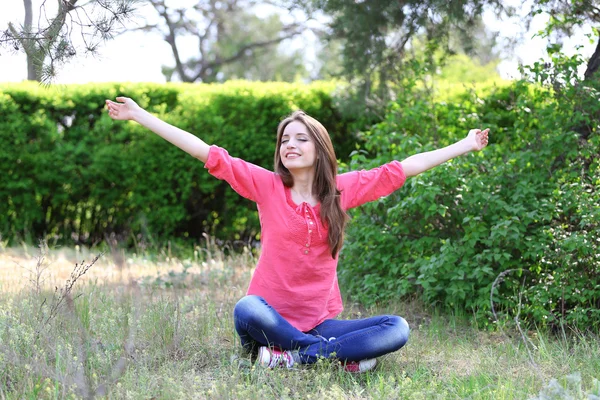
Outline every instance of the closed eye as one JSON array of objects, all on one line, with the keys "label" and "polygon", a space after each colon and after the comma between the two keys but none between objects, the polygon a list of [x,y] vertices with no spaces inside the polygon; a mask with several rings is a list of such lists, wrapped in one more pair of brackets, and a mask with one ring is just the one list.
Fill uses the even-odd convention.
[{"label": "closed eye", "polygon": [[[307,142],[311,140],[308,137],[304,136],[300,136],[295,138],[295,140],[299,142]],[[281,144],[285,144],[289,142],[290,140],[290,138],[286,137],[281,139]]]}]

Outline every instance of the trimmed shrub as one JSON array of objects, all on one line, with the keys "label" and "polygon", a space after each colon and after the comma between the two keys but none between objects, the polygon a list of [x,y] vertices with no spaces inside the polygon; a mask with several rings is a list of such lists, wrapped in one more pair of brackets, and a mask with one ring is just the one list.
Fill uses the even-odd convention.
[{"label": "trimmed shrub", "polygon": [[221,85],[153,84],[90,84],[44,88],[31,83],[1,85],[0,91],[0,232],[4,239],[34,242],[41,238],[48,238],[50,242],[94,244],[104,240],[106,235],[112,234],[129,243],[176,238],[199,239],[205,231],[222,239],[249,241],[257,239],[260,228],[255,205],[234,193],[227,184],[210,177],[201,163],[136,123],[112,121],[104,111],[104,100],[126,95],[168,122],[197,135],[210,144],[214,143],[227,149],[231,154],[272,170],[276,128],[280,120],[295,109],[303,109],[323,123],[332,135],[338,155],[344,159],[355,146],[355,137],[345,132],[358,118],[344,115],[337,110],[330,94],[334,89],[334,83],[318,82],[310,85],[275,83],[254,83],[238,81]]}]

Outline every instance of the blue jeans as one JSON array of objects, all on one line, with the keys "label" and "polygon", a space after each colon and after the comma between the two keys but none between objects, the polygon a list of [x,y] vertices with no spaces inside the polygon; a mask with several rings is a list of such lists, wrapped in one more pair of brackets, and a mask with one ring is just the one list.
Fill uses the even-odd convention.
[{"label": "blue jeans", "polygon": [[404,346],[408,340],[409,330],[407,322],[401,317],[390,315],[386,315],[354,320],[342,320],[330,319],[326,320],[308,332],[303,332],[294,327],[285,319],[260,296],[249,295],[239,300],[234,309],[234,323],[236,331],[240,337],[242,346],[251,352],[256,345],[265,346],[276,346],[284,350],[298,350],[302,362],[310,364],[316,362],[320,356],[327,358],[333,357],[345,361],[359,361],[364,359],[375,358],[397,350]]}]

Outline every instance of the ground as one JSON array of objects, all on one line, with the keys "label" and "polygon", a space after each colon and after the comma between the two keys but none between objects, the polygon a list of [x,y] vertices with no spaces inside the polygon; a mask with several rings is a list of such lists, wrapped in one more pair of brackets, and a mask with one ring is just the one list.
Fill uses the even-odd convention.
[{"label": "ground", "polygon": [[[193,250],[188,258],[172,257],[168,251],[154,254],[133,254],[118,250],[108,251],[81,276],[72,274],[77,263],[84,268],[98,253],[84,248],[51,249],[40,259],[39,249],[30,247],[0,250],[0,354],[0,398],[99,398],[322,399],[459,398],[484,399],[563,398],[568,395],[583,399],[588,394],[599,394],[600,349],[598,336],[590,332],[569,332],[561,338],[540,330],[527,330],[524,337],[508,326],[482,329],[474,325],[467,314],[447,315],[413,301],[402,301],[367,310],[347,300],[342,318],[353,318],[380,313],[392,313],[404,316],[411,326],[410,340],[403,349],[380,359],[376,371],[358,375],[344,373],[333,360],[323,360],[313,367],[301,366],[293,370],[265,370],[254,366],[238,344],[231,319],[232,306],[244,293],[256,259],[250,251],[227,257],[215,244]],[[69,279],[76,282],[67,290]]]}]

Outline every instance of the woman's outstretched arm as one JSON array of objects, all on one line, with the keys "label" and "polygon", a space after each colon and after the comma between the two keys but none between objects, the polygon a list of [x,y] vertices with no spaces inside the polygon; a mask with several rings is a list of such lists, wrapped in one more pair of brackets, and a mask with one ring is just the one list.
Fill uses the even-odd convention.
[{"label": "woman's outstretched arm", "polygon": [[472,151],[478,151],[484,148],[488,143],[488,135],[489,129],[482,130],[478,129],[474,129],[469,131],[467,138],[463,139],[458,142],[443,148],[436,150],[417,154],[409,157],[401,162],[404,172],[407,177],[411,176],[415,176],[447,161],[454,158],[468,153]]},{"label": "woman's outstretched arm", "polygon": [[116,97],[117,102],[106,100],[107,107],[109,116],[113,119],[118,120],[133,120],[152,131],[189,154],[205,163],[207,162],[210,146],[203,141],[190,133],[165,122],[151,114],[139,106],[132,99],[125,97]]}]

